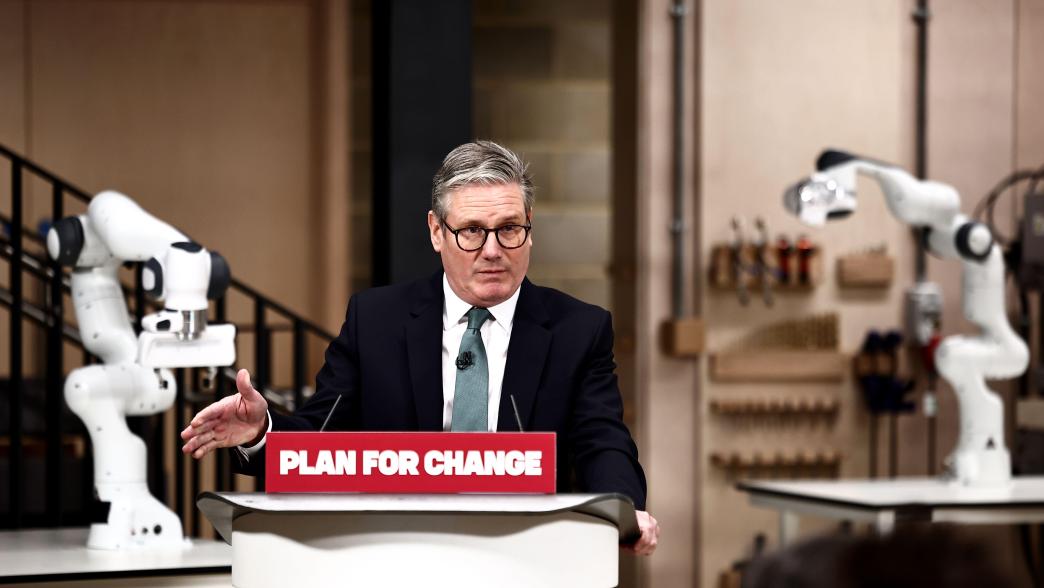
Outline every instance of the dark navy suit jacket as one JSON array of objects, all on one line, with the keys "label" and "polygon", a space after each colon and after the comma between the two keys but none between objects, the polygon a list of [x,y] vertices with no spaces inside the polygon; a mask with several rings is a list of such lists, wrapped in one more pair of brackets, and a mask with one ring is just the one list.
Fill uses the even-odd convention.
[{"label": "dark navy suit jacket", "polygon": [[[622,420],[622,402],[614,371],[612,318],[606,310],[580,301],[554,289],[539,287],[524,279],[518,301],[507,355],[497,427],[497,431],[518,431],[510,397],[515,397],[524,431],[556,431],[558,456],[557,491],[616,492],[630,496],[639,510],[645,509],[646,482],[633,440]],[[342,397],[325,430],[414,431],[442,431],[443,401],[441,370],[444,296],[441,271],[428,279],[362,291],[351,298],[340,334],[327,348],[324,365],[316,377],[317,392],[291,416],[272,413],[273,430],[319,430],[340,393]],[[236,458],[240,472],[263,475],[264,454],[256,454],[247,464]]]}]

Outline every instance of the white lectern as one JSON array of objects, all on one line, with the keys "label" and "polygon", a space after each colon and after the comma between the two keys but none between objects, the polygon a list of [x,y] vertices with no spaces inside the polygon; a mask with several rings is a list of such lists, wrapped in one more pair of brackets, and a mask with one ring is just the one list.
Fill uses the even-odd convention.
[{"label": "white lectern", "polygon": [[232,545],[232,583],[239,588],[305,586],[352,586],[553,587],[610,587],[618,585],[619,543],[633,540],[639,535],[632,501],[619,494],[496,495],[276,494],[205,492],[196,503],[222,537]]}]

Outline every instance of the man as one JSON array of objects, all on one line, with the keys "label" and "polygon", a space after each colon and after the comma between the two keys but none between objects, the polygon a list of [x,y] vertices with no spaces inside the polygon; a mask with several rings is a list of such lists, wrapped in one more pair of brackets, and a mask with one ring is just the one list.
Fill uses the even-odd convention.
[{"label": "man", "polygon": [[[631,435],[622,421],[622,405],[614,371],[610,313],[551,289],[535,286],[525,278],[530,261],[533,188],[524,163],[511,151],[492,142],[480,141],[459,146],[448,155],[434,178],[432,206],[427,218],[432,247],[442,257],[443,271],[427,279],[360,292],[351,298],[341,332],[326,350],[325,363],[316,377],[317,392],[291,416],[270,413],[262,396],[251,386],[246,369],[238,372],[236,393],[200,411],[181,435],[186,442],[182,450],[198,459],[218,447],[237,447],[238,467],[246,473],[262,474],[264,435],[269,430],[318,430],[329,415],[329,430],[428,431],[557,431],[559,464],[557,486],[561,492],[571,490],[573,473],[580,489],[589,492],[620,492],[635,500],[642,536],[630,550],[647,556],[655,549],[660,529],[655,519],[645,511],[646,482]],[[469,369],[457,369],[461,357]]]}]

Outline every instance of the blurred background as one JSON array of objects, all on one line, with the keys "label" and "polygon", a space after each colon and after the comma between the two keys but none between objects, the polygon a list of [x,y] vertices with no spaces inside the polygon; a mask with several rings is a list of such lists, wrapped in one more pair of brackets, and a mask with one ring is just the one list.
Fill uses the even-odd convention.
[{"label": "blurred background", "polygon": [[[536,185],[532,279],[613,311],[615,352],[626,414],[649,478],[649,509],[663,524],[660,549],[651,559],[623,561],[625,586],[728,586],[735,564],[777,541],[777,514],[752,507],[734,485],[739,479],[846,478],[938,475],[957,435],[955,400],[942,383],[936,387],[938,410],[923,410],[928,380],[913,348],[898,355],[897,373],[915,382],[900,409],[870,410],[851,365],[869,331],[904,331],[905,293],[919,277],[938,283],[943,294],[942,335],[973,330],[960,311],[960,264],[929,258],[921,267],[912,231],[892,217],[876,184],[860,181],[859,210],[845,222],[809,230],[783,210],[782,190],[811,171],[822,148],[837,147],[892,163],[957,187],[968,215],[1006,175],[1044,163],[1044,0],[684,0],[0,0],[0,213],[4,221],[0,281],[0,528],[83,526],[89,518],[90,448],[81,423],[62,406],[59,377],[92,360],[77,343],[72,306],[48,270],[40,236],[55,214],[81,214],[87,204],[76,195],[116,189],[227,259],[236,282],[218,311],[239,328],[237,365],[255,373],[271,398],[289,410],[309,394],[328,339],[338,331],[351,292],[427,274],[439,266],[424,232],[432,174],[451,147],[476,137],[501,142],[527,159]],[[132,419],[150,446],[150,488],[182,516],[188,535],[214,536],[192,505],[200,489],[253,489],[253,480],[233,478],[223,456],[192,464],[178,453],[176,434],[195,410],[232,389],[227,381],[208,391],[188,369],[175,407],[161,416]],[[1036,447],[1038,292],[1012,287],[1008,311],[1033,343],[1028,377],[995,386],[1006,397],[1009,447]],[[977,527],[1007,567],[1028,583],[1038,563],[1036,529]],[[1024,193],[1012,188],[990,206],[995,231],[1015,239],[1021,227]],[[777,271],[790,254],[790,276],[770,284],[742,268],[765,242]],[[130,266],[123,271],[132,311],[145,313]],[[802,525],[808,534],[837,527],[825,519]],[[18,245],[11,218],[21,218]]]}]

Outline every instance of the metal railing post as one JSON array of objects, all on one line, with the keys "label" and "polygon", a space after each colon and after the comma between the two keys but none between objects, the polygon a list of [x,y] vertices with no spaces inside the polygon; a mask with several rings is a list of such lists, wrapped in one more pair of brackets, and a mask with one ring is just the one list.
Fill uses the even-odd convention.
[{"label": "metal railing post", "polygon": [[[174,492],[175,512],[181,521],[185,521],[185,462],[186,456],[182,455],[179,446],[175,453],[175,488]],[[185,415],[185,377],[183,368],[174,369],[176,387],[177,387],[175,402],[175,422],[183,422]]]},{"label": "metal railing post", "polygon": [[[46,352],[47,356],[45,381],[46,397],[47,448],[46,453],[46,510],[48,514],[48,524],[56,527],[61,526],[63,517],[62,498],[63,481],[62,418],[64,404],[63,393],[63,331],[64,321],[62,271],[61,265],[56,260],[49,260],[51,274],[47,289],[48,295],[47,305],[49,312],[46,335]],[[52,185],[52,224],[63,216],[63,187],[59,182]]]},{"label": "metal railing post", "polygon": [[[191,461],[191,486],[190,499],[194,501],[200,492],[201,465],[200,460],[192,458]],[[191,537],[200,537],[201,519],[199,511],[195,508],[188,508],[192,514]],[[192,398],[198,398],[199,384],[199,368],[191,368],[189,379],[193,388]],[[194,400],[189,402],[190,419],[194,415],[199,408],[198,403]]]},{"label": "metal railing post", "polygon": [[[255,376],[257,388],[262,394],[268,385],[270,376],[269,367],[269,334],[266,324],[265,312],[267,304],[262,298],[255,298]],[[254,477],[254,491],[262,491],[263,487],[257,477]]]},{"label": "metal railing post", "polygon": [[22,255],[23,251],[22,234],[23,211],[22,192],[22,165],[20,160],[13,160],[11,171],[12,210],[10,231],[12,250],[9,268],[9,281],[11,293],[9,340],[10,373],[9,378],[9,427],[10,431],[9,460],[9,504],[12,528],[18,529],[22,526],[23,503],[24,465],[23,442],[23,398],[24,390],[22,364],[23,359],[22,338]]},{"label": "metal railing post", "polygon": [[306,342],[303,322],[299,319],[295,319],[293,325],[293,383],[294,405],[295,410],[299,409],[304,403],[305,369],[306,355],[305,350]]},{"label": "metal railing post", "polygon": [[[221,491],[227,490],[231,487],[227,483],[227,477],[226,470],[228,467],[226,456],[226,451],[220,450],[216,452],[215,465],[215,475],[214,475],[216,490]],[[220,400],[226,396],[228,388],[226,381],[221,372],[219,367],[218,372],[213,383],[215,400],[216,401]],[[226,297],[223,296],[215,301],[215,323],[222,324],[226,322],[227,310]]]},{"label": "metal railing post", "polygon": [[265,314],[266,310],[266,302],[259,298],[255,300],[255,372],[254,376],[258,390],[263,393],[264,389],[269,383],[269,351],[268,346],[269,340]]}]

